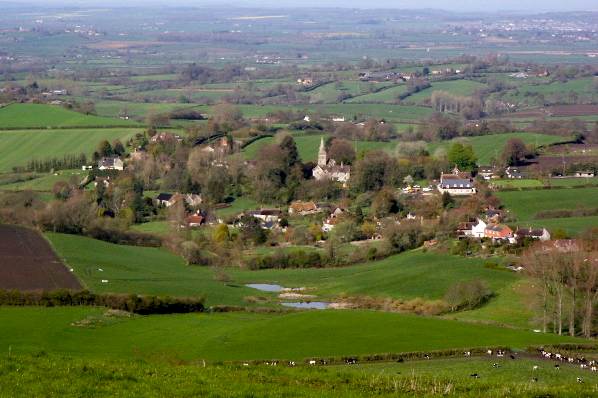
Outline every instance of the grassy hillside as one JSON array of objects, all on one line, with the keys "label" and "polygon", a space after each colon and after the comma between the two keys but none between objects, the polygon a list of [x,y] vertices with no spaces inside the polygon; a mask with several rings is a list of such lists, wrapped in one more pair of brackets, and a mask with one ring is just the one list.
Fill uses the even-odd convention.
[{"label": "grassy hillside", "polygon": [[598,202],[598,188],[575,188],[571,189],[540,190],[520,191],[508,191],[498,192],[497,195],[504,205],[516,216],[519,221],[529,221],[534,219],[536,214],[541,211],[552,210],[572,210],[580,208],[592,208],[597,206]]},{"label": "grassy hillside", "polygon": [[87,115],[72,111],[61,107],[41,104],[13,104],[0,109],[0,129],[37,128],[84,127],[104,127],[127,126],[136,125],[132,121]]},{"label": "grassy hillside", "polygon": [[72,178],[76,178],[77,181],[81,181],[88,173],[81,170],[61,170],[54,174],[46,173],[48,174],[34,174],[30,176],[30,179],[23,181],[4,184],[0,183],[0,190],[13,191],[30,190],[44,192],[50,192],[57,181],[68,181]]},{"label": "grassy hillside", "polygon": [[476,91],[485,88],[486,85],[478,82],[467,80],[455,80],[451,81],[432,82],[432,87],[408,97],[405,102],[419,104],[430,99],[433,92],[436,91],[444,91],[457,96],[470,96]]},{"label": "grassy hillside", "polygon": [[[96,292],[132,293],[183,296],[206,296],[208,305],[227,304],[238,305],[243,304],[243,297],[254,294],[254,289],[230,285],[214,280],[214,274],[210,268],[198,266],[187,266],[181,258],[163,249],[117,245],[79,236],[48,233],[47,236],[55,249],[87,287]],[[101,283],[106,279],[109,283]]]},{"label": "grassy hillside", "polygon": [[519,138],[527,144],[538,146],[546,145],[566,140],[561,137],[542,134],[528,133],[508,133],[506,134],[498,134],[479,136],[464,138],[458,138],[452,141],[444,142],[437,142],[430,144],[430,149],[432,153],[438,148],[441,147],[448,150],[453,142],[458,141],[472,146],[478,158],[478,165],[489,164],[492,158],[499,159],[502,152],[507,141],[512,138]]},{"label": "grassy hillside", "polygon": [[341,268],[270,270],[254,271],[230,270],[230,274],[238,283],[274,283],[289,287],[304,287],[313,288],[312,292],[320,297],[332,297],[344,293],[350,295],[368,295],[380,297],[409,298],[419,297],[429,299],[440,299],[449,287],[457,281],[476,279],[485,280],[495,291],[512,283],[519,278],[513,273],[485,268],[482,260],[465,258],[418,251],[414,251],[393,256],[383,260],[362,265]]},{"label": "grassy hillside", "polygon": [[[327,134],[323,134],[321,135],[295,135],[294,138],[298,149],[299,155],[303,161],[316,161],[322,136],[325,140],[329,135]],[[394,150],[396,146],[396,142],[355,141],[356,152],[378,149]],[[276,142],[274,138],[264,138],[251,144],[244,149],[244,154],[247,159],[255,159],[259,151],[262,146]]]},{"label": "grassy hillside", "polygon": [[85,153],[89,158],[101,140],[105,139],[111,141],[119,138],[123,143],[141,129],[117,128],[107,129],[81,129],[45,130],[0,131],[0,172],[10,171],[15,166],[25,166],[29,160],[36,159],[42,160],[55,157],[60,158],[65,155]]},{"label": "grassy hillside", "polygon": [[62,307],[55,308],[7,307],[0,310],[0,350],[6,353],[10,345],[14,354],[44,351],[85,358],[125,358],[156,359],[169,361],[184,360],[199,360],[302,359],[312,357],[370,354],[377,353],[420,351],[503,345],[521,348],[531,345],[583,340],[497,327],[415,316],[367,311],[307,311],[276,315],[238,313],[119,317],[103,315],[105,310],[100,308]]}]

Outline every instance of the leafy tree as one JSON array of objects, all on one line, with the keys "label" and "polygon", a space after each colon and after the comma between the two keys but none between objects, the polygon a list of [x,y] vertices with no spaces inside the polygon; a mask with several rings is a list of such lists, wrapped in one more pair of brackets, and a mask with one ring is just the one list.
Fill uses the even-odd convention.
[{"label": "leafy tree", "polygon": [[240,220],[241,227],[240,230],[241,239],[244,241],[248,241],[252,242],[256,245],[262,244],[266,242],[267,238],[267,233],[262,227],[260,221],[256,218],[249,215],[244,215]]},{"label": "leafy tree", "polygon": [[286,152],[287,156],[287,164],[289,168],[293,166],[300,161],[300,159],[297,147],[295,141],[292,136],[286,134],[279,145],[282,150]]},{"label": "leafy tree", "polygon": [[381,218],[385,217],[391,214],[397,214],[400,210],[400,205],[392,190],[390,189],[381,189],[376,195],[373,200],[372,205],[372,211],[375,216]]},{"label": "leafy tree", "polygon": [[448,153],[448,159],[450,163],[455,165],[461,170],[468,171],[475,170],[477,163],[477,158],[475,154],[471,145],[464,145],[460,143],[454,143],[451,147]]},{"label": "leafy tree", "polygon": [[102,140],[98,146],[98,150],[97,151],[100,157],[108,157],[113,155],[114,153],[113,149],[111,145],[107,140]]},{"label": "leafy tree", "polygon": [[113,153],[118,156],[120,156],[124,155],[126,151],[124,146],[121,141],[117,139],[113,142],[112,147]]},{"label": "leafy tree", "polygon": [[222,243],[226,241],[230,240],[230,232],[228,226],[225,224],[219,224],[215,229],[213,235],[213,239],[215,242]]},{"label": "leafy tree", "polygon": [[520,164],[529,154],[529,152],[525,144],[521,139],[517,138],[512,138],[507,141],[501,156],[502,161],[505,166],[515,166]]},{"label": "leafy tree", "polygon": [[337,163],[352,164],[355,159],[356,155],[353,145],[347,140],[343,139],[334,138],[331,143],[328,152],[330,158],[335,160]]}]

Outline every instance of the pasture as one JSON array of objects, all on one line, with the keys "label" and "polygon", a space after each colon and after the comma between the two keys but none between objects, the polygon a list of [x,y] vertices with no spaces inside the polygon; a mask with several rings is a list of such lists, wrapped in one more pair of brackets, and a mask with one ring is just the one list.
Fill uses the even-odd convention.
[{"label": "pasture", "polygon": [[42,160],[55,157],[60,159],[65,155],[77,155],[83,152],[90,159],[94,150],[103,139],[111,142],[118,139],[124,142],[142,129],[118,128],[108,128],[106,129],[67,129],[43,130],[0,131],[0,172],[6,172],[17,166],[24,166],[32,159]]},{"label": "pasture", "polygon": [[452,81],[448,81],[432,82],[432,87],[421,91],[410,96],[405,100],[407,103],[420,104],[429,101],[434,91],[444,91],[456,96],[469,96],[476,92],[474,91],[480,90],[486,87],[486,85],[481,83],[469,80],[454,80]]},{"label": "pasture", "polygon": [[61,181],[68,181],[73,178],[80,183],[88,173],[81,170],[62,170],[55,173],[33,174],[29,176],[26,175],[21,181],[8,183],[4,184],[0,183],[0,190],[9,191],[16,191],[29,190],[43,192],[51,192],[55,183]]},{"label": "pasture", "polygon": [[383,353],[394,353],[497,346],[522,348],[532,345],[585,341],[580,339],[434,318],[370,311],[304,311],[281,314],[225,313],[119,317],[109,316],[103,308],[72,307],[38,308],[32,307],[4,307],[0,312],[0,351],[7,352],[10,345],[13,354],[32,353],[43,351],[77,357],[173,361],[279,359],[301,360],[306,358]]},{"label": "pasture", "polygon": [[306,287],[310,289],[310,294],[316,294],[320,297],[332,298],[342,294],[353,296],[363,295],[409,299],[417,297],[427,299],[439,299],[455,281],[477,279],[485,280],[494,291],[512,283],[518,279],[517,275],[511,272],[485,268],[482,260],[459,257],[420,251],[416,250],[360,265],[338,268],[269,270],[251,271],[232,269],[228,272],[237,283],[269,283],[278,284],[288,287]]},{"label": "pasture", "polygon": [[[518,221],[527,222],[535,219],[536,214],[541,211],[554,210],[572,210],[584,208],[594,208],[598,202],[598,188],[592,188],[571,188],[548,190],[508,191],[497,192],[496,194],[503,204],[508,209],[516,216]],[[562,218],[563,225],[565,225],[567,219]],[[546,220],[535,220],[539,222],[543,222]]]},{"label": "pasture", "polygon": [[471,137],[464,138],[462,137],[449,141],[431,143],[429,147],[432,154],[437,148],[443,148],[448,151],[452,143],[459,142],[472,146],[478,159],[478,164],[482,165],[486,164],[490,164],[493,159],[499,159],[507,141],[512,138],[518,138],[528,145],[541,146],[548,145],[566,140],[561,137],[543,134],[529,133],[507,133],[505,134],[495,134]]},{"label": "pasture", "polygon": [[136,125],[132,121],[108,118],[82,114],[57,106],[38,104],[13,104],[0,109],[0,129],[29,129],[64,128],[85,127],[89,128],[106,127],[130,127]]},{"label": "pasture", "polygon": [[[84,396],[157,397],[224,396],[234,398],[249,397],[289,397],[310,398],[316,396],[325,398],[406,397],[415,396],[508,397],[568,396],[572,397],[591,396],[596,388],[596,376],[566,365],[556,372],[549,363],[527,358],[515,361],[499,360],[500,368],[493,368],[496,358],[434,359],[427,361],[411,361],[399,364],[389,363],[326,367],[297,367],[293,368],[264,366],[209,366],[205,368],[194,364],[147,363],[138,361],[110,361],[70,358],[54,354],[46,355],[21,355],[0,358],[0,383],[6,396]],[[481,373],[479,380],[471,378],[472,373]],[[576,383],[576,377],[582,377],[585,383]],[[537,378],[538,382],[532,383],[532,378]],[[540,366],[536,372],[534,366]]]},{"label": "pasture", "polygon": [[[299,134],[294,134],[293,137],[296,143],[299,155],[302,161],[316,161],[321,140],[321,138],[327,139],[329,135],[325,133],[320,134],[311,135]],[[356,152],[366,151],[378,149],[387,150],[393,150],[396,146],[396,142],[364,141],[354,141]],[[254,142],[246,147],[243,152],[247,159],[255,159],[257,156],[261,147],[276,142],[275,137],[267,137]]]},{"label": "pasture", "polygon": [[39,290],[78,289],[82,286],[77,279],[62,263],[54,253],[45,239],[36,231],[21,227],[4,225],[0,225],[0,289]]},{"label": "pasture", "polygon": [[171,253],[164,249],[117,245],[80,236],[49,233],[46,235],[59,255],[81,280],[93,291],[99,293],[129,293],[178,296],[204,296],[208,305],[222,304],[244,305],[243,297],[254,294],[254,290],[241,286],[236,286],[215,280],[215,273],[208,267],[186,265],[182,258]]}]

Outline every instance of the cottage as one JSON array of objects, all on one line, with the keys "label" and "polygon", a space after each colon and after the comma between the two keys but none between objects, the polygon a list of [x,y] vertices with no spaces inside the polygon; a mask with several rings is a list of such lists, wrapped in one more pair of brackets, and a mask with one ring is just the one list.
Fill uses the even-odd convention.
[{"label": "cottage", "polygon": [[289,207],[289,214],[293,215],[296,214],[304,216],[305,215],[315,214],[321,211],[315,202],[311,201],[307,202],[299,201],[294,201]]},{"label": "cottage", "polygon": [[168,207],[171,206],[174,195],[169,193],[160,193],[154,200],[157,206],[164,206]]},{"label": "cottage", "polygon": [[328,218],[323,222],[322,231],[326,232],[330,232],[336,225],[342,221],[342,218],[345,213],[346,215],[346,210],[339,207],[337,207],[332,212]]},{"label": "cottage", "polygon": [[199,227],[205,222],[205,218],[198,212],[194,213],[196,214],[192,214],[186,217],[186,223],[189,228],[194,228]]},{"label": "cottage", "polygon": [[440,182],[437,187],[440,193],[447,192],[452,195],[462,196],[467,195],[474,195],[477,191],[471,178],[471,176],[461,172],[456,166],[450,175],[442,173],[441,176]]},{"label": "cottage", "polygon": [[278,209],[262,209],[260,210],[250,211],[246,214],[254,217],[265,223],[273,222],[277,224],[282,216],[282,211]]},{"label": "cottage", "polygon": [[120,170],[120,171],[124,170],[124,164],[122,160],[118,157],[102,157],[98,162],[98,169],[101,170]]},{"label": "cottage", "polygon": [[500,210],[493,209],[490,209],[486,210],[485,215],[486,219],[491,223],[499,223],[502,221],[503,215],[502,211]]},{"label": "cottage", "polygon": [[328,179],[343,183],[344,186],[349,181],[351,168],[349,166],[342,164],[338,165],[334,159],[328,160],[328,156],[325,147],[323,138],[322,137],[319,150],[317,166],[312,170],[312,174],[315,179],[319,181]]},{"label": "cottage", "polygon": [[201,195],[197,194],[184,194],[184,199],[188,206],[192,207],[196,207],[202,204],[203,203],[203,199]]},{"label": "cottage", "polygon": [[480,166],[478,169],[478,173],[483,179],[488,180],[499,178],[498,174],[496,174],[496,171],[494,167],[490,166]]},{"label": "cottage", "polygon": [[546,241],[550,240],[551,236],[549,232],[544,228],[538,228],[534,229],[530,227],[531,228],[516,229],[515,236],[517,240],[528,238],[542,241]]},{"label": "cottage", "polygon": [[459,238],[481,238],[485,237],[485,231],[488,225],[484,221],[478,218],[475,222],[466,222],[459,224],[456,232]]},{"label": "cottage", "polygon": [[521,179],[523,178],[523,174],[519,171],[519,169],[511,167],[507,167],[505,170],[505,174],[507,178],[512,179]]},{"label": "cottage", "polygon": [[176,142],[180,142],[183,140],[182,139],[179,135],[167,132],[160,132],[151,137],[150,140],[151,143],[161,143]]},{"label": "cottage", "polygon": [[484,237],[490,238],[494,241],[506,240],[507,241],[512,241],[513,237],[513,232],[511,228],[503,224],[488,224],[484,231]]},{"label": "cottage", "polygon": [[592,171],[579,171],[575,173],[575,177],[582,178],[593,178],[595,177],[595,173]]}]

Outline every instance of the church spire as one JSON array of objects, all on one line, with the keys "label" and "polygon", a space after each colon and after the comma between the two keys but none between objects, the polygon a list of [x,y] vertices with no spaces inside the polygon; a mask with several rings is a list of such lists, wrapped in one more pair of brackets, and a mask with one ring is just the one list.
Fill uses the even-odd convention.
[{"label": "church spire", "polygon": [[327,164],[327,155],[323,138],[322,136],[321,141],[318,156],[318,165],[322,167],[326,166]]}]

